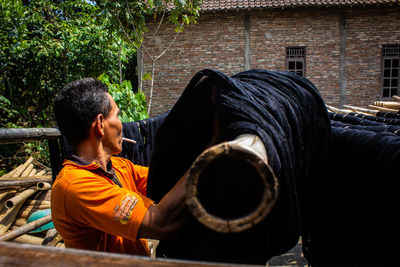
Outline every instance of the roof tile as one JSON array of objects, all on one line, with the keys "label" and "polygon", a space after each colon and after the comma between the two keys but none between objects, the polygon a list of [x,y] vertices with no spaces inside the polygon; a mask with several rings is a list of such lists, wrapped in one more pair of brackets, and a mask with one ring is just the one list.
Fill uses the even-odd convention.
[{"label": "roof tile", "polygon": [[275,7],[306,6],[327,6],[350,5],[355,5],[359,4],[362,5],[391,4],[399,4],[399,0],[203,0],[202,9],[203,11],[212,10],[224,10],[246,8],[258,8]]}]

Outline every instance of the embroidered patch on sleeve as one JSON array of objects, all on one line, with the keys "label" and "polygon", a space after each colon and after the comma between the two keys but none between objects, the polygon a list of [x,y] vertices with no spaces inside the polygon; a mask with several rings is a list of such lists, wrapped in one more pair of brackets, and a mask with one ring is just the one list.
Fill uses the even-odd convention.
[{"label": "embroidered patch on sleeve", "polygon": [[115,214],[114,215],[114,220],[118,222],[118,219],[121,224],[126,224],[129,220],[131,216],[133,210],[138,201],[138,200],[135,196],[130,194],[126,194],[122,199],[119,205],[117,204],[114,209]]}]

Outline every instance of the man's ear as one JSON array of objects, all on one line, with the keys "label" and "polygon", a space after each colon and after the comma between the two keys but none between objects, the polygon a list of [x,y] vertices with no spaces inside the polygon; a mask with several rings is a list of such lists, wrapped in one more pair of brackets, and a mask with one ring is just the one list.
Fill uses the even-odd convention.
[{"label": "man's ear", "polygon": [[103,114],[98,114],[94,123],[94,127],[95,133],[99,135],[100,136],[104,136],[104,131],[105,125],[104,123],[105,119]]}]

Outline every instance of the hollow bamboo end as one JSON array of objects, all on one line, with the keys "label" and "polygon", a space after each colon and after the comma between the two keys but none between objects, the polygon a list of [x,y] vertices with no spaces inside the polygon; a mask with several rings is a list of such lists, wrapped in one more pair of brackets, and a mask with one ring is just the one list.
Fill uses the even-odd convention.
[{"label": "hollow bamboo end", "polygon": [[274,205],[278,192],[278,183],[275,175],[265,159],[263,160],[258,154],[251,151],[236,144],[228,143],[224,143],[219,145],[212,147],[201,154],[192,165],[186,187],[186,203],[190,211],[197,219],[201,223],[215,231],[223,233],[232,233],[244,231],[252,227],[266,218]]},{"label": "hollow bamboo end", "polygon": [[39,190],[48,190],[52,187],[51,186],[49,183],[40,181],[40,183],[39,181],[36,185],[36,188]]}]

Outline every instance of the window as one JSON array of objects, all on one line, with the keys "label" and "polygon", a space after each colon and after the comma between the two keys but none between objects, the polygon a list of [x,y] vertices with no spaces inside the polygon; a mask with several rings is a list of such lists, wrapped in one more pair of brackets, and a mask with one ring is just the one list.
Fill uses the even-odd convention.
[{"label": "window", "polygon": [[286,57],[287,61],[286,66],[287,70],[301,76],[305,76],[305,47],[287,47],[286,50]]},{"label": "window", "polygon": [[400,67],[399,63],[400,59],[400,45],[384,45],[382,51],[383,58],[382,63],[383,61],[382,72],[382,97],[390,97],[399,93],[399,77],[400,79],[399,73]]}]

